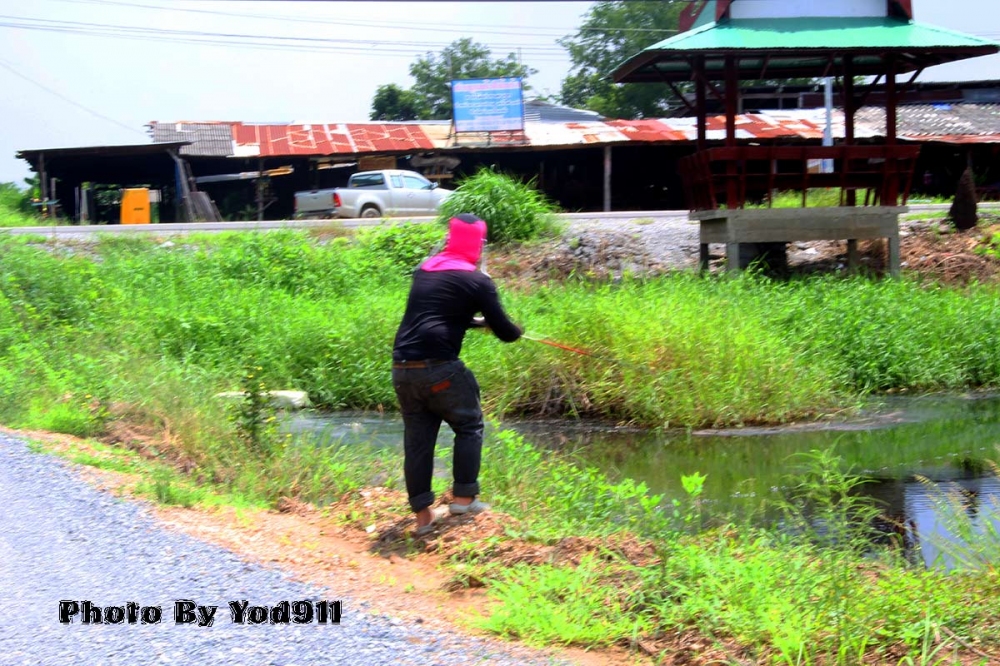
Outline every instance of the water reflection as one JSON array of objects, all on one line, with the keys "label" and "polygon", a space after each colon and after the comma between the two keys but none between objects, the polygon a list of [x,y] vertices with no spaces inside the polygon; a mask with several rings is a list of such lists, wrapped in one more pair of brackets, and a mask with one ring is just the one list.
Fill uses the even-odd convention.
[{"label": "water reflection", "polygon": [[[891,525],[896,525],[911,545],[919,540],[925,561],[931,563],[940,555],[945,564],[954,564],[954,555],[943,551],[940,545],[954,540],[935,505],[934,497],[946,483],[966,498],[970,523],[975,530],[1000,529],[1000,480],[991,474],[989,463],[1000,457],[1000,395],[890,398],[865,417],[842,423],[782,428],[753,428],[725,431],[664,432],[567,421],[508,422],[503,425],[517,430],[536,445],[566,452],[607,472],[611,477],[629,477],[646,483],[653,491],[675,497],[683,493],[679,477],[696,472],[707,475],[704,492],[705,503],[715,515],[746,515],[780,492],[805,465],[796,455],[817,449],[831,449],[855,472],[871,480],[861,490],[880,501]],[[298,415],[287,425],[294,430],[311,430],[333,440],[374,442],[378,446],[401,447],[403,428],[397,414],[341,413],[323,416]],[[451,432],[444,426],[440,441],[450,444]],[[917,480],[919,476],[935,482],[929,485]]]}]

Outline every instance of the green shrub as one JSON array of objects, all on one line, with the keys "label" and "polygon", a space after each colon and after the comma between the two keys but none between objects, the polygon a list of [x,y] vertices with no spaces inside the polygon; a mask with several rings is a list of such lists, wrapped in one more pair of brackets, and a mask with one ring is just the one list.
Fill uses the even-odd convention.
[{"label": "green shrub", "polygon": [[391,269],[407,276],[425,259],[433,253],[435,247],[441,244],[445,231],[439,224],[397,224],[363,229],[358,234],[358,245],[375,257],[388,263]]},{"label": "green shrub", "polygon": [[554,234],[558,227],[554,215],[557,210],[556,206],[534,187],[534,178],[525,184],[510,176],[483,168],[470,178],[463,181],[454,194],[443,202],[440,212],[440,219],[444,221],[459,213],[472,213],[487,221],[489,232],[489,242],[501,245],[530,240]]},{"label": "green shrub", "polygon": [[32,226],[39,223],[32,213],[29,194],[23,191],[14,183],[0,183],[0,226]]}]

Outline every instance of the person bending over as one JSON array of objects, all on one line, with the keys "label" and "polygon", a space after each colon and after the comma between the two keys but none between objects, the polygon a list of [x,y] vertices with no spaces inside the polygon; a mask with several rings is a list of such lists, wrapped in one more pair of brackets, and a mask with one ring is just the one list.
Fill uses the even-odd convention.
[{"label": "person bending over", "polygon": [[522,330],[510,320],[502,307],[493,280],[478,268],[487,235],[487,224],[472,214],[460,214],[450,219],[444,250],[421,263],[414,273],[405,311],[394,340],[392,377],[404,424],[404,473],[410,507],[416,515],[418,537],[430,533],[434,524],[446,512],[431,510],[436,497],[431,489],[435,446],[441,423],[446,421],[454,433],[452,501],[447,512],[453,515],[482,512],[490,507],[476,498],[480,494],[479,477],[484,426],[479,387],[474,375],[459,358],[466,329],[485,326],[504,342],[514,342],[522,336]]}]

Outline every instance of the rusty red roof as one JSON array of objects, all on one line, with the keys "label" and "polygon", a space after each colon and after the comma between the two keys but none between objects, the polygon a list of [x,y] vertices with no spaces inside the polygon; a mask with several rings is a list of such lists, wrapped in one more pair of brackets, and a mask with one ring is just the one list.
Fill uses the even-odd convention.
[{"label": "rusty red roof", "polygon": [[360,124],[246,124],[237,122],[231,124],[234,143],[234,154],[238,156],[282,156],[347,154],[420,150],[431,150],[436,148],[418,124],[382,123]]},{"label": "rusty red roof", "polygon": [[[595,120],[552,122],[525,122],[524,131],[455,135],[447,122],[437,121],[398,123],[255,124],[236,122],[151,123],[154,139],[181,137],[192,143],[183,150],[185,155],[253,157],[352,155],[379,153],[462,150],[505,147],[552,148],[629,143],[692,143],[698,136],[694,117],[633,120]],[[915,141],[938,141],[956,143],[1000,143],[1000,105],[967,103],[951,105],[919,105],[899,107],[899,138]],[[737,138],[747,141],[789,139],[818,140],[823,137],[825,109],[794,109],[742,114],[736,118]],[[865,107],[856,116],[855,135],[858,139],[884,137],[884,110]],[[725,136],[725,117],[720,115],[708,117],[708,140],[722,140]],[[832,121],[833,137],[844,137],[843,113],[835,109]],[[227,142],[220,134],[229,136],[230,151],[223,150]]]}]

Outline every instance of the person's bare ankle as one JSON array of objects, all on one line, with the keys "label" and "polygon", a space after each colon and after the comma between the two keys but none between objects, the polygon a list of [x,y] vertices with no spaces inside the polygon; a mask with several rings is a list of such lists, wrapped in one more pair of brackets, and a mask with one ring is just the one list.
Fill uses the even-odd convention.
[{"label": "person's bare ankle", "polygon": [[475,497],[463,497],[455,496],[452,503],[461,505],[465,506],[470,505],[474,501]]},{"label": "person's bare ankle", "polygon": [[430,507],[428,507],[423,509],[416,513],[416,518],[417,526],[420,527],[426,526],[432,522],[433,513]]}]

